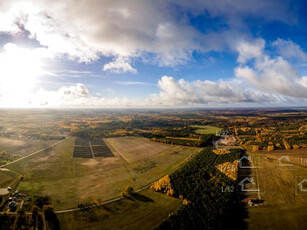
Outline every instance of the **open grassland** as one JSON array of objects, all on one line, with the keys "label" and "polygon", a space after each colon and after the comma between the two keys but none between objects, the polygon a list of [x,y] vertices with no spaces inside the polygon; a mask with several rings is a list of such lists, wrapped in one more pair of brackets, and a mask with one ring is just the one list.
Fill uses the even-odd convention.
[{"label": "open grassland", "polygon": [[161,193],[157,193],[147,189],[129,199],[125,199],[107,204],[102,207],[92,209],[88,211],[81,211],[68,213],[58,214],[57,215],[61,224],[61,229],[76,229],[74,230],[83,229],[134,229],[151,229],[157,226],[163,219],[167,218],[169,214],[176,211],[181,206],[182,202],[181,200],[169,197]]},{"label": "open grassland", "polygon": [[195,132],[199,134],[216,134],[216,132],[220,132],[222,130],[221,128],[209,125],[192,125],[191,127],[196,129]]},{"label": "open grassland", "polygon": [[[249,229],[306,229],[307,223],[306,214],[307,216],[307,192],[300,192],[298,184],[303,178],[307,178],[307,169],[304,167],[299,165],[287,166],[281,166],[277,160],[278,159],[271,159],[260,154],[256,154],[259,159],[259,168],[252,169],[251,176],[258,178],[256,182],[261,190],[259,194],[261,199],[264,199],[264,203],[262,206],[252,207],[248,207],[248,217],[246,220]],[[248,197],[257,197],[258,193],[248,193]],[[284,151],[285,155],[289,154],[289,151]]]},{"label": "open grassland", "polygon": [[[143,138],[129,138],[131,142],[136,141],[139,146],[147,146],[148,150],[144,149],[138,153],[138,158],[132,158],[132,152],[136,145],[127,145],[125,151],[131,155],[124,155],[134,162],[128,162],[114,150],[114,157],[89,159],[81,158],[72,158],[74,138],[69,139],[53,147],[22,160],[8,166],[8,168],[20,173],[24,176],[24,180],[20,184],[18,189],[30,195],[49,195],[56,210],[68,209],[74,207],[81,203],[106,200],[121,195],[122,190],[128,185],[138,189],[158,179],[177,167],[192,155],[200,150],[199,148],[192,148],[181,146],[168,146],[164,144],[153,142],[153,145],[149,145],[148,140]],[[127,140],[121,138],[118,140]]]}]

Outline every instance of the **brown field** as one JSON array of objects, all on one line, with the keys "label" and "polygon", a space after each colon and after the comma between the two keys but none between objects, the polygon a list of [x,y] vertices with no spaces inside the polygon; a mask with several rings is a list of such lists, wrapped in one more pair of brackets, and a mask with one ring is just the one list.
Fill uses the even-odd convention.
[{"label": "brown field", "polygon": [[0,144],[2,145],[17,146],[22,146],[26,144],[26,142],[25,141],[13,139],[0,137]]},{"label": "brown field", "polygon": [[[263,155],[268,158],[275,159],[277,162],[279,159],[283,159],[281,162],[281,164],[291,164],[300,165],[306,167],[307,167],[307,149],[300,149],[296,150],[292,149],[290,150],[281,150],[268,153],[264,153]],[[289,158],[280,158],[284,156]]]},{"label": "brown field", "polygon": [[22,156],[29,154],[33,152],[47,147],[56,142],[57,141],[47,140],[35,140],[24,138],[23,139],[7,138],[0,137],[0,152],[4,151],[15,155]]},{"label": "brown field", "polygon": [[[131,186],[138,189],[158,179],[176,168],[188,158],[200,150],[199,148],[193,148],[181,146],[175,146],[152,142],[144,138],[132,137],[128,138],[115,138],[107,139],[121,147],[123,156],[127,157],[132,162],[125,161],[115,150],[114,157],[100,158],[73,158],[73,138],[67,140],[47,150],[34,155],[28,158],[19,161],[8,166],[12,170],[18,172],[24,176],[24,180],[19,184],[18,189],[23,192],[30,195],[49,195],[56,210],[60,210],[75,207],[80,203],[107,200],[121,195],[121,193],[126,186]],[[136,156],[132,155],[135,150]]]},{"label": "brown field", "polygon": [[[248,197],[255,198],[257,197],[264,200],[264,205],[248,207],[248,218],[246,219],[249,229],[306,229],[307,223],[306,214],[307,216],[307,192],[301,192],[299,189],[298,183],[305,178],[307,178],[307,168],[293,164],[293,166],[286,167],[279,164],[277,160],[266,157],[267,154],[253,154],[250,155],[259,157],[259,163],[257,168],[252,169],[251,176],[257,178],[256,183],[258,188],[260,188],[260,192],[247,192]],[[281,152],[273,155],[278,156],[283,153]],[[284,151],[284,155],[290,152],[288,151]]]},{"label": "brown field", "polygon": [[116,153],[120,155],[128,162],[133,162],[146,158],[150,156],[151,157],[164,151],[169,150],[174,148],[174,146],[172,145],[154,142],[148,139],[140,137],[136,138],[137,137],[121,137],[117,138],[110,138],[104,139],[104,140],[111,150]]}]

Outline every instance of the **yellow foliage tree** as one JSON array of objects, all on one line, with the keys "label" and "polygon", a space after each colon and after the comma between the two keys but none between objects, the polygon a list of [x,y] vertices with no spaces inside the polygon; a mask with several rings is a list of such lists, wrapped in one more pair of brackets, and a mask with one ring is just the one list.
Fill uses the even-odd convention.
[{"label": "yellow foliage tree", "polygon": [[173,196],[174,195],[174,191],[172,187],[171,186],[170,179],[168,175],[166,176],[165,176],[151,185],[150,188],[151,189],[157,192],[162,192],[169,196]]},{"label": "yellow foliage tree", "polygon": [[240,161],[236,160],[233,162],[225,162],[216,166],[216,168],[227,176],[231,179],[233,180],[237,180],[238,172],[238,168],[239,162]]}]

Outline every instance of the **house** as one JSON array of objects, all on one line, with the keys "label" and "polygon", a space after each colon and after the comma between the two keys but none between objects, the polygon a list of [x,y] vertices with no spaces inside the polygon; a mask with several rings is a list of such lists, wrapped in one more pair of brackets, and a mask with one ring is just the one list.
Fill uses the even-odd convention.
[{"label": "house", "polygon": [[246,186],[245,185],[249,183],[253,183],[251,184],[255,185],[254,179],[252,178],[247,177],[245,178],[238,183],[239,186],[241,186],[241,191],[244,192],[256,192],[261,191],[257,188],[246,188]]},{"label": "house", "polygon": [[247,155],[243,156],[239,159],[239,168],[255,168],[255,166],[252,166],[252,160],[250,156],[245,156]]},{"label": "house", "polygon": [[15,201],[11,201],[8,205],[8,206],[11,212],[12,210],[12,212],[16,211],[17,205]]},{"label": "house", "polygon": [[306,178],[302,180],[298,185],[300,189],[301,192],[307,192],[307,179]]},{"label": "house", "polygon": [[293,166],[293,164],[286,163],[282,163],[286,161],[287,162],[291,162],[290,157],[288,155],[284,155],[282,156],[278,159],[278,161],[280,166]]}]

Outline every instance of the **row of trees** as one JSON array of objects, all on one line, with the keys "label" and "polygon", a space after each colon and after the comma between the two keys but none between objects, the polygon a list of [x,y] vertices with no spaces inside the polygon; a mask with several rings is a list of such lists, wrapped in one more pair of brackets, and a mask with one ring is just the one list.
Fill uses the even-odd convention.
[{"label": "row of trees", "polygon": [[153,141],[165,143],[170,144],[181,145],[185,146],[198,147],[212,146],[212,143],[215,137],[215,135],[213,134],[202,134],[198,136],[198,139],[184,139],[173,137],[175,138],[171,138],[164,135],[157,135],[150,133],[143,133],[142,136],[148,138],[152,139]]}]

